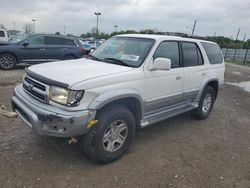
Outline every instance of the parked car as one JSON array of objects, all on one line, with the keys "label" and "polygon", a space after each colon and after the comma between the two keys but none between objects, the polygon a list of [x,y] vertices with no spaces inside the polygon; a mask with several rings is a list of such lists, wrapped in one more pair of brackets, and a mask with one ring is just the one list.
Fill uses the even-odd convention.
[{"label": "parked car", "polygon": [[84,53],[87,54],[91,51],[92,47],[92,45],[85,41],[81,40],[79,40],[83,49],[83,50],[87,51]]},{"label": "parked car", "polygon": [[8,42],[8,35],[5,29],[0,29],[0,42]]},{"label": "parked car", "polygon": [[102,43],[103,42],[97,41],[90,41],[87,43],[91,45],[91,49],[95,49],[94,50],[98,48]]},{"label": "parked car", "polygon": [[45,62],[72,59],[80,58],[87,52],[81,47],[81,43],[76,39],[64,37],[63,36],[38,34],[36,35],[32,35],[20,41],[4,45],[0,46],[0,68],[5,69],[13,69],[18,63],[35,64]]},{"label": "parked car", "polygon": [[71,137],[82,136],[81,145],[86,153],[92,160],[103,163],[111,162],[120,158],[129,147],[135,134],[136,128],[143,128],[179,114],[190,111],[193,117],[197,119],[206,119],[211,112],[219,90],[224,82],[225,67],[222,52],[216,43],[200,40],[178,37],[154,35],[142,35],[120,35],[113,37],[104,43],[87,58],[61,62],[55,62],[44,65],[37,65],[29,67],[26,71],[23,83],[16,86],[12,102],[13,109],[30,128],[40,135],[60,137]]}]

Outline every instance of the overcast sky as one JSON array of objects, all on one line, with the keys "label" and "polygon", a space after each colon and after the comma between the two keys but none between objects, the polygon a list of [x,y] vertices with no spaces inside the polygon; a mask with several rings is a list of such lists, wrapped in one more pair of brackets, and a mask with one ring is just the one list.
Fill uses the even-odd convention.
[{"label": "overcast sky", "polygon": [[92,27],[96,27],[96,17],[93,13],[97,11],[102,13],[99,24],[100,31],[108,33],[114,31],[114,25],[118,25],[118,30],[127,30],[131,29],[138,30],[150,28],[162,31],[166,31],[191,33],[191,28],[195,19],[197,19],[197,26],[194,34],[204,36],[213,35],[216,30],[217,35],[223,35],[235,38],[238,28],[241,27],[240,38],[241,40],[245,33],[250,37],[250,0],[187,0],[183,1],[171,0],[0,0],[0,24],[4,24],[7,29],[13,29],[13,22],[16,21],[16,29],[23,30],[24,23],[31,23],[32,18],[36,18],[36,31],[41,32],[54,33],[58,31],[62,33],[65,25],[67,27],[66,32],[78,35],[84,32],[90,31]]}]

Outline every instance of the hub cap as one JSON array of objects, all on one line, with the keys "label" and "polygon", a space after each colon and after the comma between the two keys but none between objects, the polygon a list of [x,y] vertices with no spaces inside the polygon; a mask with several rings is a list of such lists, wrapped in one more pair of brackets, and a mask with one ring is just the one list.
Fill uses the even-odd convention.
[{"label": "hub cap", "polygon": [[110,124],[104,133],[103,140],[103,144],[104,150],[108,151],[109,152],[113,152],[117,150],[123,146],[126,140],[128,132],[128,127],[126,122],[122,120],[116,120]]},{"label": "hub cap", "polygon": [[202,109],[203,112],[206,113],[210,110],[212,102],[212,96],[209,92],[205,97],[203,102]]},{"label": "hub cap", "polygon": [[1,66],[2,67],[7,69],[12,67],[14,65],[14,61],[13,58],[12,58],[8,56],[4,56],[0,58],[0,62]]}]

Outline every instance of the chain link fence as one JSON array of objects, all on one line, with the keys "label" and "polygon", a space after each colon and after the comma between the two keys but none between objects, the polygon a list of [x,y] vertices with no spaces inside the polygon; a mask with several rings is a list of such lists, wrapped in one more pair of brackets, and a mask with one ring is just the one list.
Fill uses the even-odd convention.
[{"label": "chain link fence", "polygon": [[234,49],[226,48],[222,48],[222,50],[224,57],[225,61],[228,61],[241,64],[245,64],[250,65],[250,50],[248,49]]}]

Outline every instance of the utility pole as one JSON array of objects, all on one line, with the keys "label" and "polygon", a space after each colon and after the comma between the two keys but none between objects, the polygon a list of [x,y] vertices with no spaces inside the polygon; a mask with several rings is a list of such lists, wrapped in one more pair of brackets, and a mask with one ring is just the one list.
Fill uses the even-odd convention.
[{"label": "utility pole", "polygon": [[196,25],[197,20],[195,20],[194,23],[192,31],[192,37],[193,37]]},{"label": "utility pole", "polygon": [[216,37],[216,30],[214,33],[214,37]]},{"label": "utility pole", "polygon": [[66,35],[66,28],[68,27],[64,26],[64,35]]},{"label": "utility pole", "polygon": [[36,19],[32,19],[33,25],[33,31],[35,34],[35,25]]},{"label": "utility pole", "polygon": [[236,40],[237,42],[239,35],[240,31],[240,27],[237,32]]},{"label": "utility pole", "polygon": [[96,40],[98,37],[98,28],[99,16],[102,14],[100,12],[96,12],[94,13],[97,17],[97,22],[96,35]]},{"label": "utility pole", "polygon": [[14,20],[13,25],[13,30],[15,30],[15,26],[16,22]]},{"label": "utility pole", "polygon": [[115,30],[116,33],[117,31],[117,27],[119,26],[115,25],[114,24]]}]

